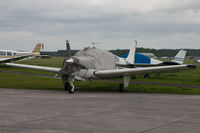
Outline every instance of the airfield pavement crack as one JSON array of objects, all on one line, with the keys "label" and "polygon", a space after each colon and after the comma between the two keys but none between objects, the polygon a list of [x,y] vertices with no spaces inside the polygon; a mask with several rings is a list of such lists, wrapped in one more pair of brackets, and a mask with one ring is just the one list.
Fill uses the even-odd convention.
[{"label": "airfield pavement crack", "polygon": [[178,123],[187,118],[189,117],[182,117],[184,118],[180,118],[171,122],[165,124],[155,127],[151,128],[141,132],[139,133],[144,133],[152,131],[156,129],[157,129],[170,125],[174,125],[172,124]]}]

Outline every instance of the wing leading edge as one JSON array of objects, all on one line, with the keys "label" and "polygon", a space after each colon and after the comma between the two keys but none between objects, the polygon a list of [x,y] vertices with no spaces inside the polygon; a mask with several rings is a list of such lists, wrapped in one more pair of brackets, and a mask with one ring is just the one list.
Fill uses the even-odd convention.
[{"label": "wing leading edge", "polygon": [[186,65],[181,65],[165,66],[150,67],[140,68],[130,68],[122,69],[106,70],[100,70],[95,72],[95,75],[99,77],[112,77],[128,75],[128,76],[135,75],[154,73],[160,73],[174,71],[186,69],[191,68],[196,68],[196,66],[195,65],[191,65],[185,64]]},{"label": "wing leading edge", "polygon": [[[94,75],[100,78],[114,77],[121,76],[128,76],[135,75],[155,73],[159,73],[175,71],[187,69],[192,68],[196,68],[196,66],[191,64],[186,64],[184,65],[163,66],[152,67],[134,68],[129,68],[121,69],[103,70],[99,70],[94,73]],[[53,72],[58,73],[61,71],[61,68],[47,67],[43,66],[27,65],[21,64],[9,63],[5,63],[5,65],[10,66],[18,67],[22,68],[26,68],[38,70]]]},{"label": "wing leading edge", "polygon": [[47,67],[42,66],[28,65],[21,64],[9,63],[5,63],[5,65],[10,66],[18,67],[23,68],[27,68],[32,69],[45,71],[59,73],[61,70],[61,68]]}]

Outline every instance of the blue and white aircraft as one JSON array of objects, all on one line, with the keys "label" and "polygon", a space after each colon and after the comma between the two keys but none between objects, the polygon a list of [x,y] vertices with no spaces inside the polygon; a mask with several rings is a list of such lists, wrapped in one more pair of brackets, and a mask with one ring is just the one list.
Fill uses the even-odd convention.
[{"label": "blue and white aircraft", "polygon": [[140,67],[155,66],[170,65],[174,65],[183,64],[187,51],[181,49],[177,54],[172,61],[170,61],[166,62],[162,61],[152,58],[149,57],[139,53],[135,53],[137,42],[136,40],[130,49],[134,52],[130,52],[136,55],[132,56],[134,57],[134,61],[133,59],[132,62],[134,64],[131,64],[127,62],[126,61],[130,53],[129,54],[125,54],[120,57],[120,58],[118,57],[119,62],[118,65],[120,66],[133,67],[137,67],[135,66]]}]

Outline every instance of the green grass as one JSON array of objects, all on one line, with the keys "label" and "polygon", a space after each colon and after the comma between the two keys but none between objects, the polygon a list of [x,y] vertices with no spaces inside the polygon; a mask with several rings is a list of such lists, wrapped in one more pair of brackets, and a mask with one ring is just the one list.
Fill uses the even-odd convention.
[{"label": "green grass", "polygon": [[[54,75],[55,75],[55,73],[45,72],[43,71],[27,69],[11,67],[10,67],[2,65],[0,67],[0,88],[11,88],[34,89],[57,90],[64,90],[63,87],[61,79],[40,77],[36,76],[24,75],[16,73],[14,72],[21,72],[33,74]],[[166,73],[162,74],[159,78],[154,74],[151,75],[151,78],[147,79],[144,79],[143,76],[136,76],[136,78],[133,78],[132,81],[142,81],[155,82],[176,83],[185,84],[200,85],[200,63],[196,63],[197,67],[198,66],[196,70],[188,70],[175,73]],[[153,85],[138,85],[140,84],[132,85],[132,84],[127,88],[128,92],[147,93],[158,93],[181,94],[187,94],[200,95],[200,88],[190,88],[176,87],[172,87]],[[84,91],[88,91],[117,92],[118,90],[119,83],[108,82],[102,81],[97,81],[89,82],[91,81],[88,81],[84,82],[75,82],[76,90]],[[42,59],[38,58],[24,61],[18,63],[37,65],[44,66],[57,67],[61,67],[62,61],[65,59],[62,57],[54,57],[51,59]],[[195,64],[193,60],[186,60],[185,64],[186,63],[191,64]]]},{"label": "green grass", "polygon": [[34,65],[45,66],[54,67],[58,67],[58,68],[62,67],[62,63],[65,58],[63,57],[53,57],[50,59],[44,59],[38,58],[22,61],[18,62],[21,64],[29,64]]},{"label": "green grass", "polygon": [[156,85],[142,85],[136,84],[138,85],[130,85],[128,88],[128,90],[132,91],[130,92],[143,93],[157,93],[172,94],[180,94],[195,95],[200,95],[200,88],[191,88],[175,87],[160,86]]},{"label": "green grass", "polygon": [[[63,87],[62,82],[60,79],[52,78],[38,77],[25,75],[9,73],[1,72],[0,75],[0,82],[1,80],[0,88],[7,88],[26,89],[31,89],[50,90],[62,90],[64,91]],[[200,95],[200,88],[192,88],[172,87],[166,87],[154,85],[141,85],[138,84],[134,85],[130,85],[127,89],[128,92],[141,93],[156,93],[175,94],[185,94],[196,95]],[[76,90],[80,91],[99,92],[118,92],[118,87],[119,83],[108,82],[104,81],[95,81],[93,82],[88,81],[84,82],[75,82]]]},{"label": "green grass", "polygon": [[20,89],[18,88],[25,89],[46,89],[50,90],[53,89],[64,90],[63,87],[62,83],[60,79],[52,78],[39,77],[26,75],[16,74],[14,73],[0,72],[0,88],[15,88]]}]

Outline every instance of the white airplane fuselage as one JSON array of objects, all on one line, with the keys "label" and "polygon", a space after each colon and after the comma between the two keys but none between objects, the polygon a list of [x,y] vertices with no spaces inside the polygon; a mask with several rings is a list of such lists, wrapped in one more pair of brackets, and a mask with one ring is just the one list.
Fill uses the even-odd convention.
[{"label": "white airplane fuselage", "polygon": [[11,58],[15,58],[21,56],[32,55],[32,52],[22,52],[11,50],[0,50],[0,61],[3,61]]}]

